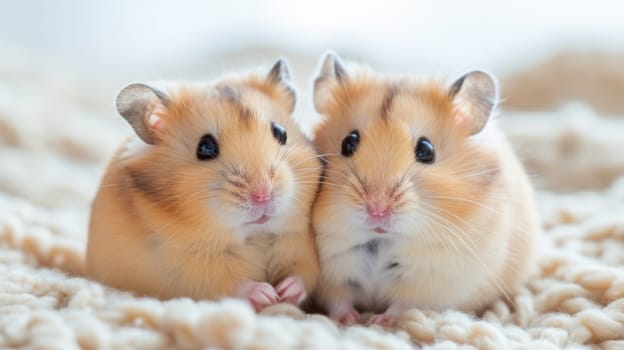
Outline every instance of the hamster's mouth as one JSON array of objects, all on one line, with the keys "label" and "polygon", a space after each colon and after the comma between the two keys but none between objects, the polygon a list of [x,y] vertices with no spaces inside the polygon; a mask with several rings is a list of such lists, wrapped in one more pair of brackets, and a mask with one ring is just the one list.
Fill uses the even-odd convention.
[{"label": "hamster's mouth", "polygon": [[374,228],[373,231],[377,233],[382,234],[387,233],[387,231],[381,227],[377,226],[379,227]]},{"label": "hamster's mouth", "polygon": [[267,215],[262,215],[257,219],[253,221],[247,222],[247,224],[263,224],[269,220],[271,218]]}]

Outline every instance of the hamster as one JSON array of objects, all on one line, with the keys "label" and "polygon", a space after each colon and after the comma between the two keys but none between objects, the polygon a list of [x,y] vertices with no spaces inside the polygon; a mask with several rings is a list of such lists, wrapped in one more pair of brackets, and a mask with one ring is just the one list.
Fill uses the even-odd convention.
[{"label": "hamster", "polygon": [[137,133],[121,146],[108,166],[92,206],[87,247],[87,270],[89,276],[113,287],[159,298],[188,297],[196,299],[216,299],[224,297],[238,297],[248,300],[256,310],[278,302],[300,304],[315,288],[319,272],[317,254],[310,222],[311,205],[317,191],[322,165],[309,139],[304,136],[292,118],[296,97],[289,79],[289,69],[285,60],[280,59],[269,72],[227,77],[212,83],[199,84],[181,83],[164,90],[143,84],[132,84],[121,90],[116,101],[117,109]]},{"label": "hamster", "polygon": [[431,310],[456,309],[476,312],[500,297],[509,296],[534,269],[539,223],[533,190],[519,161],[491,117],[498,93],[494,79],[483,71],[473,71],[463,76],[448,87],[441,82],[402,77],[385,77],[359,67],[345,66],[337,55],[329,52],[321,64],[320,73],[314,82],[314,107],[323,118],[314,131],[313,142],[327,163],[319,194],[313,207],[313,225],[316,235],[321,272],[317,299],[335,320],[345,323],[359,322],[362,311],[375,313],[367,323],[391,327],[404,309],[414,307]]}]

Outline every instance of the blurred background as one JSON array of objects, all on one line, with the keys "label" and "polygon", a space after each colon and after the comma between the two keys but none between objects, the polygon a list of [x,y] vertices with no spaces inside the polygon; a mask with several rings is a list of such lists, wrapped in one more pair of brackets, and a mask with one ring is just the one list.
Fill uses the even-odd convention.
[{"label": "blurred background", "polygon": [[51,206],[83,202],[94,193],[102,169],[120,140],[132,131],[115,112],[113,102],[118,89],[131,82],[161,80],[211,80],[225,71],[235,71],[273,63],[278,56],[286,56],[293,67],[294,78],[301,90],[297,113],[304,128],[309,128],[318,117],[311,110],[309,87],[320,55],[329,48],[337,51],[343,58],[365,63],[381,72],[419,74],[453,78],[475,67],[489,70],[499,78],[502,87],[501,120],[539,188],[557,191],[604,188],[624,172],[624,160],[614,149],[624,136],[624,87],[624,5],[617,1],[470,1],[326,1],[302,2],[282,0],[258,1],[114,0],[102,1],[62,0],[54,1],[0,1],[0,191]]},{"label": "blurred background", "polygon": [[[403,1],[365,2],[352,0],[300,2],[281,0],[259,1],[205,1],[123,0],[97,1],[63,0],[51,2],[25,0],[17,2],[5,1],[0,12],[0,39],[3,56],[15,59],[15,63],[27,65],[36,62],[41,70],[59,73],[65,69],[94,77],[119,77],[124,80],[159,79],[209,79],[222,71],[266,64],[282,54],[294,62],[297,81],[307,84],[320,53],[332,48],[345,57],[364,62],[385,72],[420,73],[455,76],[475,67],[489,69],[500,77],[505,87],[506,105],[511,108],[531,108],[554,107],[567,99],[589,99],[601,112],[623,112],[621,98],[624,75],[624,7],[619,1],[571,1],[567,0],[508,2],[494,1]],[[612,87],[599,96],[592,96],[592,91],[599,87],[598,81]],[[544,84],[553,75],[559,75],[560,79]],[[521,91],[526,84],[532,85],[530,91]]]}]

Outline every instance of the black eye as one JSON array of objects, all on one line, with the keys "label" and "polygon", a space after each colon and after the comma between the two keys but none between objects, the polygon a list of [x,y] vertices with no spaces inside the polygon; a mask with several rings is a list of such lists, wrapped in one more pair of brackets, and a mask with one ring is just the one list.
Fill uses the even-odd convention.
[{"label": "black eye", "polygon": [[426,138],[422,137],[418,139],[417,144],[415,150],[416,160],[422,163],[429,164],[434,163],[435,159],[434,145]]},{"label": "black eye", "polygon": [[342,144],[341,152],[343,156],[348,157],[352,156],[355,152],[356,151],[359,144],[360,138],[359,131],[355,130],[348,135],[343,139]]},{"label": "black eye", "polygon": [[219,153],[219,147],[217,142],[214,137],[210,134],[205,134],[200,140],[198,144],[196,153],[199,160],[208,160],[213,159],[217,157]]},{"label": "black eye", "polygon": [[285,129],[280,125],[276,123],[272,122],[271,127],[272,133],[274,137],[281,145],[285,145],[285,144],[287,140],[287,133]]}]

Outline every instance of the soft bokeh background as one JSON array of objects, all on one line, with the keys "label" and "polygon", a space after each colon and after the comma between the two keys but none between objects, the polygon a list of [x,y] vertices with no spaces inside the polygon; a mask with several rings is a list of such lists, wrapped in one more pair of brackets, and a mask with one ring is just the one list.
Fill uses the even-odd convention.
[{"label": "soft bokeh background", "polygon": [[[114,111],[113,101],[118,89],[131,82],[161,80],[209,80],[225,71],[242,70],[260,65],[269,66],[279,55],[289,58],[300,93],[296,114],[306,129],[318,118],[311,108],[309,88],[320,54],[331,48],[347,59],[365,63],[382,72],[420,74],[454,78],[472,68],[485,68],[499,77],[502,89],[501,117],[509,133],[539,187],[551,190],[599,189],[608,186],[624,169],[620,155],[594,151],[605,145],[600,133],[624,132],[617,117],[624,115],[624,7],[618,1],[527,1],[519,2],[483,1],[387,1],[381,2],[343,1],[191,1],[137,0],[85,1],[77,0],[43,1],[1,1],[0,24],[0,191],[48,205],[70,204],[93,194],[103,167],[120,140],[132,131]],[[614,120],[597,129],[596,140],[576,142],[576,131],[595,127],[597,116]],[[597,172],[585,170],[596,161],[609,160],[619,164]],[[550,157],[540,153],[552,151],[553,132],[561,144]],[[544,170],[554,161],[561,161],[560,173]],[[545,118],[552,122],[548,129],[531,122],[531,117],[543,124]]]},{"label": "soft bokeh background", "polygon": [[435,2],[390,0],[382,2],[334,1],[295,2],[286,0],[260,1],[201,1],[181,0],[174,3],[162,0],[113,1],[96,1],[64,0],[52,2],[26,0],[17,2],[6,2],[0,14],[0,31],[2,40],[19,47],[31,49],[33,54],[54,58],[87,71],[100,70],[137,74],[159,72],[158,76],[179,77],[180,71],[196,77],[202,73],[189,72],[189,65],[206,66],[208,70],[236,67],[239,60],[257,63],[257,57],[246,58],[241,54],[254,52],[263,57],[271,57],[272,52],[315,59],[325,49],[332,48],[388,70],[403,72],[436,71],[455,75],[470,67],[483,66],[501,73],[512,69],[525,68],[561,51],[624,51],[624,27],[620,2],[599,0],[593,2],[556,0],[547,2],[532,0],[519,3],[489,0],[466,2],[444,0]]},{"label": "soft bokeh background", "polygon": [[[26,0],[17,2],[4,1],[0,15],[0,41],[4,58],[14,58],[23,65],[35,63],[40,69],[59,74],[68,69],[96,80],[113,76],[125,81],[131,79],[204,79],[213,77],[224,69],[236,69],[268,62],[280,54],[290,58],[296,66],[298,82],[306,83],[320,53],[330,47],[349,58],[361,61],[388,72],[430,73],[455,76],[475,67],[484,67],[505,79],[515,72],[525,73],[540,64],[548,65],[532,75],[518,77],[506,83],[511,106],[538,108],[543,104],[553,106],[566,98],[547,101],[543,96],[531,104],[527,93],[514,85],[523,82],[538,85],[539,76],[560,73],[570,74],[547,86],[575,99],[591,93],[582,84],[595,84],[587,72],[593,69],[603,70],[599,76],[612,79],[604,83],[622,85],[622,58],[624,54],[624,7],[617,1],[537,1],[509,2],[490,0],[466,2],[445,0],[436,2],[391,0],[382,2],[332,1],[297,2],[285,0],[261,1],[203,1],[181,0],[174,3],[162,0],[102,1],[61,0],[52,2]],[[623,110],[605,96],[596,101],[609,112]]]}]

